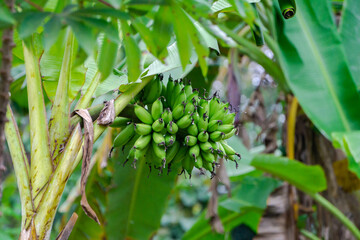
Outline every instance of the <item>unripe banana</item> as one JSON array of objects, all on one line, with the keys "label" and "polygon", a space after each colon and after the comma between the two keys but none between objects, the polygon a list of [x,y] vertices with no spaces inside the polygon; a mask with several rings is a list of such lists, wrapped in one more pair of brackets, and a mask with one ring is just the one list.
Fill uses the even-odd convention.
[{"label": "unripe banana", "polygon": [[197,136],[198,134],[198,128],[196,124],[194,123],[192,123],[187,129],[188,134],[189,134],[193,136]]},{"label": "unripe banana", "polygon": [[163,121],[164,119],[165,124],[167,124],[171,121],[173,120],[172,113],[170,108],[166,108],[164,112],[161,117],[162,117]]},{"label": "unripe banana", "polygon": [[160,132],[165,128],[165,124],[163,119],[161,118],[160,118],[155,121],[154,122],[152,125],[152,129],[156,132]]},{"label": "unripe banana", "polygon": [[147,135],[144,135],[139,137],[134,144],[133,148],[138,149],[143,149],[147,146],[148,146],[151,140],[152,136],[151,134]]},{"label": "unripe banana", "polygon": [[200,153],[200,148],[198,144],[195,145],[191,147],[190,148],[188,153],[192,158],[196,160]]},{"label": "unripe banana", "polygon": [[196,111],[195,111],[192,116],[194,123],[197,124],[200,118],[200,116],[198,112]]},{"label": "unripe banana", "polygon": [[166,162],[166,151],[165,146],[158,146],[158,144],[156,144],[153,140],[152,144],[153,150],[155,155],[162,160],[162,168],[165,168]]},{"label": "unripe banana", "polygon": [[185,137],[185,144],[190,147],[195,145],[197,142],[197,137],[189,135]]},{"label": "unripe banana", "polygon": [[182,161],[182,165],[183,167],[189,175],[191,179],[192,168],[193,169],[194,167],[194,162],[191,157],[187,154]]},{"label": "unripe banana", "polygon": [[153,132],[152,137],[154,142],[158,145],[165,145],[165,140],[164,136],[160,133],[156,132]]},{"label": "unripe banana", "polygon": [[114,128],[119,127],[123,127],[127,126],[130,121],[131,123],[131,119],[124,117],[116,117],[113,122],[110,126],[110,127]]},{"label": "unripe banana", "polygon": [[225,135],[224,133],[219,131],[216,131],[210,134],[210,138],[211,140],[217,142],[215,141],[219,141],[223,139]]},{"label": "unripe banana", "polygon": [[177,120],[181,118],[184,114],[185,112],[185,108],[184,104],[186,103],[181,103],[183,104],[180,104],[176,106],[175,107],[173,111],[172,110],[173,119]]},{"label": "unripe banana", "polygon": [[184,89],[182,89],[180,93],[172,106],[172,110],[173,109],[178,105],[183,104],[181,103],[186,102],[186,94]]},{"label": "unripe banana", "polygon": [[234,126],[231,124],[224,124],[226,125],[222,125],[218,127],[217,131],[220,131],[226,134],[230,132],[234,129]]},{"label": "unripe banana", "polygon": [[212,173],[214,172],[214,168],[212,163],[206,161],[205,162],[203,158],[203,167],[207,170]]},{"label": "unripe banana", "polygon": [[182,84],[178,83],[180,82],[176,80],[174,82],[174,86],[173,91],[170,96],[171,96],[171,100],[170,105],[172,108],[173,110],[174,108],[175,102],[176,102],[178,97],[179,97],[182,87]]},{"label": "unripe banana", "polygon": [[182,118],[177,121],[177,123],[178,127],[183,129],[189,127],[192,121],[192,120],[190,115],[184,115]]},{"label": "unripe banana", "polygon": [[163,160],[157,156],[156,155],[152,146],[151,145],[148,149],[147,153],[146,154],[147,163],[148,161],[149,165],[152,164],[157,168],[161,168],[163,163]]},{"label": "unripe banana", "polygon": [[208,127],[209,121],[208,123],[208,118],[205,113],[202,117],[200,117],[197,123],[197,124],[199,131],[206,131]]},{"label": "unripe banana", "polygon": [[152,129],[151,125],[140,123],[134,123],[135,132],[140,135],[147,135],[151,133]]},{"label": "unripe banana", "polygon": [[209,121],[216,120],[220,120],[225,119],[223,118],[227,115],[226,114],[227,109],[225,108],[220,108],[216,113],[209,118]]},{"label": "unripe banana", "polygon": [[187,154],[188,150],[188,148],[184,146],[180,146],[180,148],[177,153],[172,162],[171,162],[172,164],[181,163],[183,159]]},{"label": "unripe banana", "polygon": [[171,134],[176,134],[178,131],[178,127],[176,123],[172,121],[171,120],[167,126],[167,131]]},{"label": "unripe banana", "polygon": [[193,103],[189,102],[188,102],[185,107],[185,114],[191,114],[195,111],[195,107]]},{"label": "unripe banana", "polygon": [[214,149],[211,143],[209,142],[203,142],[199,144],[201,150],[205,152],[211,152],[211,154],[214,150]]},{"label": "unripe banana", "polygon": [[117,136],[114,140],[113,147],[119,147],[124,145],[129,142],[132,137],[134,136],[135,132],[134,128],[134,124],[130,124],[124,128]]},{"label": "unripe banana", "polygon": [[198,155],[194,164],[196,168],[198,168],[201,172],[202,174],[203,172],[202,170],[203,166],[203,160],[201,156],[202,155]]},{"label": "unripe banana", "polygon": [[166,159],[168,164],[174,159],[177,154],[179,150],[181,145],[180,144],[177,140],[173,145],[166,150]]},{"label": "unripe banana", "polygon": [[227,156],[234,155],[239,156],[237,157],[241,158],[240,154],[239,154],[230,146],[225,142],[227,141],[222,141],[224,140],[220,141],[220,143],[224,149],[225,152]]},{"label": "unripe banana", "polygon": [[186,96],[190,96],[192,94],[193,90],[191,84],[189,83],[190,84],[186,84],[184,88],[185,90]]},{"label": "unripe banana", "polygon": [[145,87],[143,97],[144,95],[143,103],[146,104],[150,104],[154,102],[157,98],[159,98],[162,91],[162,82],[161,84],[162,78],[162,74],[160,74],[148,84]]},{"label": "unripe banana", "polygon": [[136,169],[136,162],[144,157],[148,150],[149,146],[148,144],[145,148],[141,149],[136,149],[134,155],[134,160],[132,165],[134,169],[135,167]]},{"label": "unripe banana", "polygon": [[226,154],[225,150],[223,146],[220,142],[216,142],[216,143],[218,147],[218,152],[217,150],[218,155],[222,156],[226,155]]},{"label": "unripe banana", "polygon": [[165,105],[166,103],[167,107],[170,107],[171,105],[171,100],[173,92],[174,86],[174,81],[170,75],[167,85],[167,89],[165,97],[166,97],[166,100]]},{"label": "unripe banana", "polygon": [[200,107],[199,112],[200,116],[203,116],[205,113],[208,117],[209,115],[209,102],[207,100],[201,99],[200,102]]},{"label": "unripe banana", "polygon": [[176,139],[176,135],[172,135],[168,134],[165,136],[165,143],[167,147],[169,147],[173,145],[173,144],[177,142]]},{"label": "unripe banana", "polygon": [[198,140],[201,142],[207,142],[209,138],[209,134],[205,131],[203,131],[199,133],[198,136]]},{"label": "unripe banana", "polygon": [[210,100],[209,105],[209,115],[210,117],[214,115],[221,107],[219,98],[218,98],[215,96]]},{"label": "unripe banana", "polygon": [[198,91],[194,89],[193,93],[189,95],[187,95],[187,101],[190,102],[191,102],[195,105],[199,104],[199,95],[198,97],[199,92]]},{"label": "unripe banana", "polygon": [[152,105],[151,109],[151,113],[153,120],[159,119],[160,118],[162,113],[163,113],[163,104],[161,100],[161,97],[157,99]]},{"label": "unripe banana", "polygon": [[217,130],[218,128],[222,123],[222,121],[220,120],[213,120],[209,122],[207,130],[209,131],[207,132],[213,132]]},{"label": "unripe banana", "polygon": [[223,122],[223,124],[232,124],[233,126],[235,119],[236,114],[235,112],[233,113],[226,114],[222,120]]},{"label": "unripe banana", "polygon": [[126,163],[130,160],[134,160],[136,149],[135,148],[131,148],[127,157],[124,163],[123,164],[124,167]]},{"label": "unripe banana", "polygon": [[152,124],[153,122],[152,116],[151,115],[146,109],[136,104],[134,107],[134,110],[135,114],[139,119],[140,120],[144,123],[148,124]]},{"label": "unripe banana", "polygon": [[215,158],[215,157],[212,153],[201,151],[202,159],[206,161],[207,162],[214,163],[216,159]]},{"label": "unripe banana", "polygon": [[230,132],[226,134],[225,135],[223,139],[225,140],[230,138],[235,135],[236,131],[236,128],[232,128],[234,129]]}]

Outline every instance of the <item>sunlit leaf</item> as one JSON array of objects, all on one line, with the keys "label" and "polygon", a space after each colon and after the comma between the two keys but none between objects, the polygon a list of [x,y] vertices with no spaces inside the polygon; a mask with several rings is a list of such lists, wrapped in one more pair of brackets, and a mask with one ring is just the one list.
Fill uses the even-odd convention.
[{"label": "sunlit leaf", "polygon": [[39,26],[41,25],[44,20],[50,13],[44,12],[34,12],[32,13],[28,13],[20,24],[18,28],[19,36],[23,39],[29,36],[36,31]]},{"label": "sunlit leaf", "polygon": [[45,51],[49,50],[51,46],[55,43],[62,27],[61,20],[61,18],[57,15],[55,15],[51,17],[51,18],[44,26],[44,34],[43,32],[44,38],[44,47]]},{"label": "sunlit leaf", "polygon": [[160,6],[159,10],[156,12],[154,21],[152,34],[152,38],[154,38],[154,41],[157,48],[158,59],[163,60],[163,58],[167,56],[167,47],[171,37],[173,31],[172,30],[173,26],[172,25],[172,19],[173,17],[172,12],[169,6]]}]

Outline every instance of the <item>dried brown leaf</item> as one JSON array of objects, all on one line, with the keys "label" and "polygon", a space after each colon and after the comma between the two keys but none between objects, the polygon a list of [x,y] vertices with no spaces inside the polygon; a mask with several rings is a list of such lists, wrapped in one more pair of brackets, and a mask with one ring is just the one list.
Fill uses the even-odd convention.
[{"label": "dried brown leaf", "polygon": [[69,237],[76,222],[78,218],[78,215],[74,212],[64,228],[63,229],[59,234],[56,240],[67,240]]},{"label": "dried brown leaf", "polygon": [[115,118],[115,114],[114,99],[111,100],[106,102],[105,103],[104,107],[101,111],[99,116],[97,120],[97,123],[100,125],[107,125],[111,124],[114,120]]},{"label": "dried brown leaf", "polygon": [[85,191],[88,174],[93,146],[94,132],[93,126],[92,119],[87,109],[80,109],[80,110],[76,110],[76,114],[77,114],[83,118],[84,126],[84,135],[83,158],[82,164],[81,181],[81,192],[82,196],[81,201],[81,205],[85,213],[91,218],[99,224],[100,224],[100,222],[94,210],[92,209],[87,200]]}]

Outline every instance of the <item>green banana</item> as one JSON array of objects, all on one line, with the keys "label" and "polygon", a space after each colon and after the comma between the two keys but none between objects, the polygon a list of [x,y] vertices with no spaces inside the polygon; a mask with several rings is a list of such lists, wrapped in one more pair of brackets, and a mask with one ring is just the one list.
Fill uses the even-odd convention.
[{"label": "green banana", "polygon": [[147,135],[151,133],[152,129],[151,125],[140,123],[134,123],[135,132],[140,135]]},{"label": "green banana", "polygon": [[176,123],[172,121],[171,120],[167,126],[167,131],[171,134],[176,134],[178,131],[178,127]]},{"label": "green banana", "polygon": [[153,132],[152,137],[154,142],[158,145],[165,145],[165,140],[164,136],[160,133],[156,132]]},{"label": "green banana", "polygon": [[193,103],[189,102],[188,102],[185,107],[185,114],[191,114],[195,111],[195,107]]},{"label": "green banana", "polygon": [[217,128],[217,131],[220,131],[226,134],[227,133],[231,132],[234,128],[235,127],[231,124],[224,124],[226,125],[222,125]]},{"label": "green banana", "polygon": [[160,118],[155,121],[154,122],[152,125],[152,130],[154,130],[156,132],[160,132],[165,128],[165,124],[163,119],[161,118]]},{"label": "green banana", "polygon": [[171,105],[172,109],[174,109],[175,103],[180,94],[182,88],[182,84],[178,83],[180,82],[176,80],[174,81],[174,85],[173,92],[171,94],[170,103],[170,107]]},{"label": "green banana", "polygon": [[184,114],[185,112],[184,108],[185,108],[183,103],[178,105],[177,105],[174,109],[172,113],[173,119],[177,120],[181,118]]},{"label": "green banana", "polygon": [[173,144],[177,142],[176,139],[176,135],[172,135],[168,134],[165,136],[165,145],[168,147],[172,146]]},{"label": "green banana", "polygon": [[145,86],[143,97],[144,95],[143,102],[145,104],[149,104],[153,103],[156,99],[160,97],[162,90],[162,81],[163,77],[162,74],[159,74],[158,76]]},{"label": "green banana", "polygon": [[184,115],[182,118],[177,121],[177,123],[178,127],[183,129],[189,127],[192,121],[192,120],[190,115]]},{"label": "green banana", "polygon": [[189,175],[191,179],[191,174],[194,167],[194,162],[191,157],[190,157],[188,153],[183,159],[182,162],[183,169],[185,169],[188,174],[189,174]]},{"label": "green banana", "polygon": [[170,75],[167,85],[166,98],[166,100],[165,105],[166,103],[167,107],[170,107],[171,106],[171,102],[170,102],[172,97],[174,86],[174,81]]},{"label": "green banana", "polygon": [[156,144],[153,140],[152,144],[153,150],[155,155],[162,160],[162,168],[165,168],[166,162],[166,151],[165,146],[158,146],[158,144]]},{"label": "green banana", "polygon": [[205,131],[203,131],[199,133],[198,136],[198,140],[201,142],[207,142],[209,138],[209,134]]},{"label": "green banana", "polygon": [[188,134],[189,134],[193,136],[197,136],[198,134],[198,128],[196,124],[192,123],[187,129]]},{"label": "green banana", "polygon": [[200,148],[198,144],[195,145],[191,147],[190,146],[189,152],[188,152],[191,157],[196,160],[200,153]]},{"label": "green banana", "polygon": [[208,162],[203,160],[203,167],[207,170],[212,173],[214,173],[214,168],[212,163]]},{"label": "green banana", "polygon": [[216,159],[215,158],[214,154],[208,152],[202,151],[201,150],[202,159],[206,161],[207,162],[214,163]]},{"label": "green banana", "polygon": [[113,145],[113,147],[119,147],[127,144],[134,135],[135,134],[134,125],[135,124],[130,124],[124,128],[116,137],[114,140]]},{"label": "green banana", "polygon": [[163,113],[163,104],[161,100],[161,97],[159,98],[152,104],[151,109],[151,113],[153,120],[159,119],[160,118],[162,113]]},{"label": "green banana", "polygon": [[145,148],[141,149],[136,149],[134,155],[134,160],[132,165],[134,169],[135,168],[136,170],[136,165],[137,161],[143,158],[147,152],[147,151],[149,147],[149,146],[148,144]]},{"label": "green banana", "polygon": [[211,140],[217,142],[215,141],[219,141],[223,139],[225,135],[224,133],[219,131],[216,131],[210,134],[210,138]]},{"label": "green banana", "polygon": [[227,156],[234,155],[239,156],[237,157],[241,158],[240,154],[239,154],[230,146],[225,142],[227,141],[220,141],[220,143],[224,149],[225,152]]},{"label": "green banana", "polygon": [[148,124],[152,124],[153,122],[153,120],[151,114],[144,108],[136,104],[135,106],[134,104],[134,112],[135,114],[139,119],[140,120],[144,123]]},{"label": "green banana", "polygon": [[188,150],[188,148],[184,146],[180,146],[180,148],[177,153],[173,160],[170,162],[168,163],[177,164],[175,163],[180,163],[187,154]]},{"label": "green banana", "polygon": [[177,105],[179,105],[186,102],[186,94],[184,89],[182,89],[180,93],[176,99],[173,105],[172,106],[173,110]]},{"label": "green banana", "polygon": [[209,115],[210,117],[214,115],[220,108],[221,106],[220,107],[220,102],[219,98],[218,98],[215,96],[213,96],[211,100],[209,102]]},{"label": "green banana", "polygon": [[208,100],[201,99],[200,101],[200,105],[199,114],[201,116],[203,116],[205,113],[208,117],[209,113],[209,104]]},{"label": "green banana", "polygon": [[131,119],[130,118],[122,117],[116,117],[113,122],[114,123],[110,124],[110,127],[114,128],[119,127],[123,127],[127,126],[130,121],[131,123]]},{"label": "green banana", "polygon": [[234,129],[230,132],[226,134],[225,135],[223,139],[225,140],[230,138],[235,135],[236,131],[237,131],[236,128],[232,128]]},{"label": "green banana", "polygon": [[226,114],[222,120],[223,122],[223,124],[234,124],[236,113],[234,112],[235,113]]},{"label": "green banana", "polygon": [[193,120],[195,124],[197,124],[200,118],[200,116],[198,112],[196,110],[192,115]]},{"label": "green banana", "polygon": [[203,142],[199,144],[201,150],[205,152],[211,152],[211,154],[214,150],[214,149],[211,143],[209,142]]},{"label": "green banana", "polygon": [[217,130],[218,128],[222,123],[222,121],[220,120],[213,120],[209,122],[207,130],[209,131],[207,132],[213,132]]},{"label": "green banana", "polygon": [[171,121],[173,120],[172,113],[170,108],[166,108],[161,117],[164,121],[165,123],[166,124],[167,124]]},{"label": "green banana", "polygon": [[134,144],[133,148],[138,149],[143,149],[148,146],[151,140],[152,136],[151,134],[147,135],[144,135],[139,137]]},{"label": "green banana", "polygon": [[202,155],[198,155],[194,164],[196,168],[198,168],[202,174],[204,174],[203,169],[202,171],[203,165],[203,160],[201,156]]},{"label": "green banana", "polygon": [[193,91],[192,87],[190,83],[186,84],[184,88],[185,90],[186,96],[187,96],[191,95]]},{"label": "green banana", "polygon": [[227,115],[226,114],[227,109],[225,107],[223,108],[218,109],[218,110],[215,114],[210,117],[209,116],[209,121],[216,120],[220,120],[225,119],[223,118]]},{"label": "green banana", "polygon": [[173,145],[171,147],[167,148],[166,153],[166,159],[168,164],[171,163],[171,162],[175,157],[179,151],[181,145],[180,144],[178,141],[175,141]]},{"label": "green banana", "polygon": [[195,145],[197,142],[197,137],[189,135],[185,137],[185,144],[190,147]]},{"label": "green banana", "polygon": [[202,117],[200,117],[197,123],[197,124],[199,131],[206,131],[208,127],[209,121],[208,123],[208,118],[205,113]]}]

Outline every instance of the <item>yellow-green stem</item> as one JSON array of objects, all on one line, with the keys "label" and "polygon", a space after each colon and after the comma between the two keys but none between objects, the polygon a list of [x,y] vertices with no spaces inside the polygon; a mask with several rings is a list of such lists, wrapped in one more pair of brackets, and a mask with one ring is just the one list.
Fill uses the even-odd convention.
[{"label": "yellow-green stem", "polygon": [[88,108],[95,91],[101,80],[101,73],[98,71],[97,71],[92,80],[90,84],[86,90],[84,94],[80,99],[75,108],[76,109],[81,109]]},{"label": "yellow-green stem", "polygon": [[[74,38],[73,34],[69,28],[65,46],[64,55],[57,88],[52,110],[49,124],[50,146],[52,158],[54,159],[57,155],[69,134],[69,123],[70,119],[69,112],[69,101],[68,92],[69,84],[71,76],[71,71],[73,54]],[[54,164],[57,165],[56,161]]]},{"label": "yellow-green stem", "polygon": [[29,164],[24,147],[23,143],[22,143],[18,128],[11,109],[8,104],[6,116],[8,121],[5,125],[5,134],[7,142],[10,152],[12,161],[14,168],[15,174],[20,195],[21,204],[22,220],[21,225],[23,229],[27,223],[30,223],[34,208],[32,201],[31,193],[30,188],[30,169]]},{"label": "yellow-green stem", "polygon": [[29,111],[30,129],[31,153],[31,169],[30,173],[32,189],[32,196],[35,198],[34,201],[35,206],[37,206],[42,193],[40,193],[43,188],[47,183],[52,171],[52,163],[50,155],[48,129],[46,119],[46,113],[44,104],[44,100],[39,67],[39,62],[35,55],[32,39],[29,40],[23,43],[23,48],[26,72]]}]

